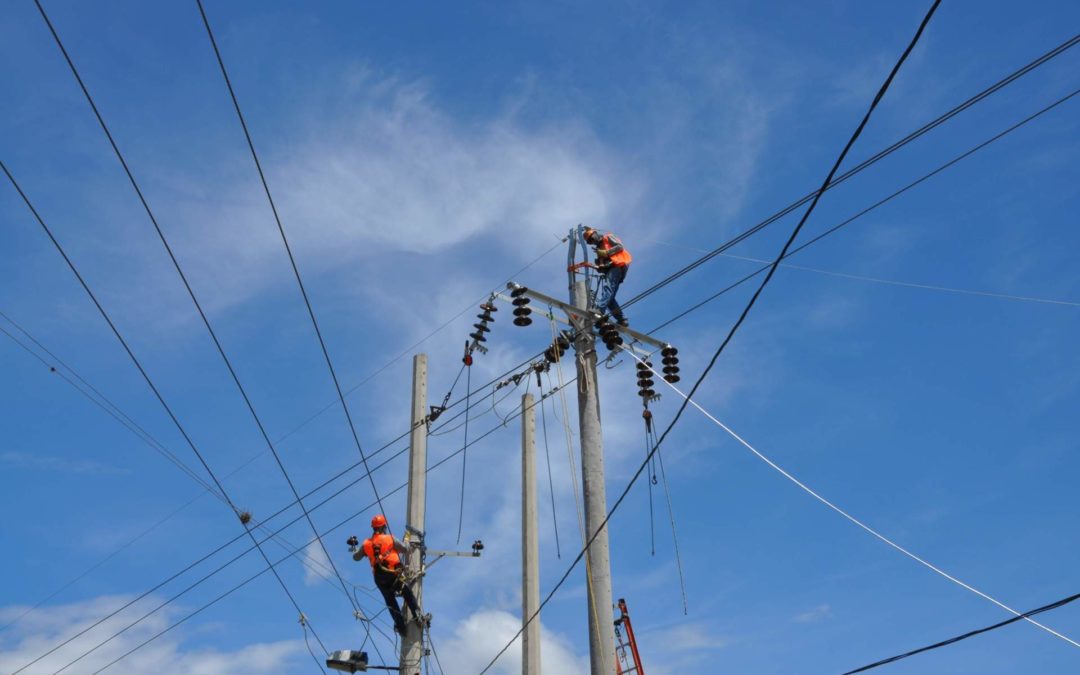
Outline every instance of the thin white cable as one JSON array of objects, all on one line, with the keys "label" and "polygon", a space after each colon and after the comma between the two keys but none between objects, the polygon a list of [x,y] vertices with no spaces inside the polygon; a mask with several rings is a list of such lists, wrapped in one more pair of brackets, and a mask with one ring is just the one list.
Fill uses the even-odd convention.
[{"label": "thin white cable", "polygon": [[[1026,616],[985,593],[958,579],[894,542],[851,515],[816,492],[789,473],[755,448],[726,425],[720,421],[684,393],[679,388],[665,381],[668,386],[711,421],[721,428],[760,459],[810,495],[848,520],[886,544],[954,583],[989,601],[1012,614],[1057,637],[1080,649],[1080,643]],[[646,363],[631,352],[627,351],[630,355],[641,363]],[[649,367],[662,380],[662,375]]]},{"label": "thin white cable", "polygon": [[[965,289],[928,284],[900,281],[834,271],[785,263],[781,263],[780,267],[809,272],[841,278],[894,286],[992,298],[999,299],[1076,307],[1080,307],[1080,302],[1017,295],[969,289]],[[774,261],[725,253],[720,253],[723,257],[762,264],[770,264]],[[649,240],[654,243],[701,252],[707,252],[702,249],[654,240]]]}]

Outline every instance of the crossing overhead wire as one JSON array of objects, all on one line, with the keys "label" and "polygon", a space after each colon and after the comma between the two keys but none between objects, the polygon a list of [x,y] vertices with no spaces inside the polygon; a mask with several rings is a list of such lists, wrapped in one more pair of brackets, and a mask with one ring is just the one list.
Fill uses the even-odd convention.
[{"label": "crossing overhead wire", "polygon": [[[146,597],[236,542],[245,535],[240,534],[199,558],[115,610],[101,617],[82,630],[56,645],[48,652],[42,655],[39,660],[67,644]],[[304,497],[310,497],[354,469],[360,466],[360,462],[355,462],[308,492]],[[344,493],[347,489],[364,480],[370,474],[364,473],[314,506],[311,510],[317,510],[334,498]],[[376,456],[411,434],[411,428],[372,453],[372,457]],[[284,513],[296,503],[292,502],[282,507],[255,526],[260,527]],[[378,465],[372,471],[382,468],[408,451],[407,445]],[[506,371],[476,390],[478,391],[491,385],[512,371]],[[278,534],[300,520],[302,516],[293,519],[273,533]],[[469,444],[474,444],[492,433],[490,432]],[[519,370],[527,361],[514,367]],[[453,421],[453,417],[443,423],[448,424]],[[456,407],[457,401],[447,407]],[[253,550],[249,548],[245,554]],[[539,353],[532,358],[538,358]]]},{"label": "crossing overhead wire", "polygon": [[[203,455],[172,410],[100,302],[28,197],[1,159],[0,167],[67,264],[136,367],[151,390],[206,471],[229,506],[237,516],[241,518],[241,511],[237,508],[218,478],[210,468]],[[276,570],[274,574],[282,589],[298,614],[303,613],[296,600]],[[253,542],[257,542],[247,525],[242,523],[245,531]],[[25,665],[15,672],[20,672],[45,656],[44,655]],[[51,30],[53,29],[39,3],[35,0]],[[268,561],[265,551],[259,546],[260,553]],[[318,636],[312,626],[312,633],[318,641]]]},{"label": "crossing overhead wire", "polygon": [[[335,369],[294,256],[250,133],[209,21],[201,0],[196,0],[197,6],[234,108],[236,113],[270,207],[296,280],[313,327],[353,439],[366,471],[367,460]],[[384,510],[377,486],[373,477],[369,475],[370,486],[380,506],[380,510]]]},{"label": "crossing overhead wire", "polygon": [[[498,291],[505,286],[504,282],[470,304],[455,315],[445,321],[422,338],[370,373],[350,388],[345,390],[346,397],[354,392],[422,345],[449,326],[465,314],[473,310],[477,304],[486,300],[492,292]],[[339,404],[336,399],[310,416],[279,439],[278,443],[291,436],[329,410]],[[508,281],[522,274],[559,247],[565,242],[565,237],[513,274]]]},{"label": "crossing overhead wire", "polygon": [[[140,440],[169,458],[175,458],[182,467],[187,467],[155,437],[141,426],[122,409],[109,399],[97,388],[8,315],[0,311],[0,316],[17,328],[24,336],[77,379],[78,383],[1,326],[0,330],[18,345],[121,424]],[[202,497],[200,493],[127,541],[100,560],[31,606],[0,628],[7,629],[41,606],[96,570],[138,541],[170,520]],[[224,502],[224,498],[208,483],[188,468],[187,475],[208,493]],[[330,570],[319,562],[305,558],[301,562],[313,572],[333,585],[333,581],[324,575],[319,569]],[[290,544],[279,535],[273,535],[273,541],[283,547]],[[262,524],[255,524],[255,528],[270,531]],[[360,602],[353,597],[358,607]]]},{"label": "crossing overhead wire", "polygon": [[[99,643],[70,662],[64,668],[68,667],[110,642],[167,606],[175,602],[189,592],[207,581],[251,552],[254,548],[248,548],[184,588],[145,613],[137,619]],[[85,628],[51,650],[54,651],[84,634],[104,621],[120,612],[164,585],[160,584],[154,588],[140,596],[130,601],[110,614]],[[316,532],[316,539],[312,539],[306,544],[289,553],[277,563],[271,564],[267,558],[267,565],[276,569],[276,565],[292,557],[319,539],[321,535]],[[363,476],[356,480],[314,506],[311,510],[316,510],[344,491],[362,480]],[[300,515],[274,532],[279,533],[288,527],[302,519]],[[407,448],[399,452],[400,455],[406,452]],[[353,516],[359,516],[362,511]],[[385,462],[392,461],[392,457]],[[328,653],[324,646],[324,652]]]},{"label": "crossing overhead wire", "polygon": [[[268,567],[258,572],[169,626],[150,638],[119,657],[104,668],[108,668],[211,606],[245,586],[269,570],[302,551],[316,540],[312,539],[288,555],[273,563],[267,562]],[[372,502],[336,524],[320,533],[320,537],[325,537],[361,516],[372,508],[377,506],[378,502]],[[462,450],[458,449],[426,468],[428,474],[454,459]],[[503,425],[499,424],[494,426],[474,440],[470,444],[476,444],[502,429]],[[399,485],[384,495],[389,497],[405,489],[409,483],[405,482]],[[234,563],[238,559],[253,549],[249,548],[241,554],[237,558],[222,565],[215,573]],[[147,618],[148,614],[121,630],[125,631]],[[511,414],[513,418],[519,416],[524,412],[519,404],[519,410]],[[329,498],[311,508],[314,512],[331,498]],[[299,516],[291,522],[286,524],[281,530],[300,520]],[[559,390],[553,389],[548,392],[548,396],[554,395]],[[533,401],[533,407],[542,402],[543,398]],[[161,605],[158,609],[174,601],[175,598]],[[575,380],[570,380],[565,386],[572,384]]]},{"label": "crossing overhead wire", "polygon": [[[1076,89],[1015,123],[998,133],[948,161],[912,182],[865,208],[843,221],[826,230],[787,252],[781,260],[787,259],[848,225],[926,181],[1049,112],[1080,94],[1080,89]],[[650,333],[656,332],[685,317],[705,305],[771,268],[773,263],[769,263],[699,302],[651,329]]]},{"label": "crossing overhead wire", "polygon": [[[10,323],[53,360],[53,364],[9,331],[0,326],[0,331],[26,352],[59,377],[93,404],[101,409],[142,440],[191,479],[209,492],[216,494],[215,488],[166,447],[150,440],[149,434],[96,388],[49,350],[31,334],[7,315],[0,311],[0,316]],[[66,374],[65,370],[73,376],[74,380]]]},{"label": "crossing overhead wire", "polygon": [[[990,298],[1044,304],[1080,307],[1080,302],[994,292],[971,289],[966,289],[930,284],[908,282],[891,279],[886,279],[798,265],[788,264],[782,264],[781,267],[840,278],[914,289],[929,290],[962,295],[969,295]],[[724,254],[728,257],[749,262],[762,263],[768,263],[769,261],[749,257]]]},{"label": "crossing overhead wire", "polygon": [[1080,594],[1075,594],[1060,600],[997,623],[959,635],[954,637],[869,664],[843,673],[843,675],[853,675],[908,658],[915,655],[950,645],[975,636],[995,630],[1038,614],[1059,608],[1080,599]]},{"label": "crossing overhead wire", "polygon": [[818,190],[808,194],[677,271],[622,304],[625,309],[695,269],[807,203],[818,198],[823,191],[833,188],[946,122],[1080,43],[1080,34],[1077,34],[931,121],[835,178]]},{"label": "crossing overhead wire", "polygon": [[[726,346],[733,337],[773,275],[775,270],[806,222],[824,191],[828,187],[848,152],[858,138],[887,91],[895,76],[915,46],[942,0],[934,0],[908,45],[875,96],[866,113],[830,170],[825,180],[784,245],[765,278],[713,356],[709,364],[699,377],[690,392],[691,398],[707,376]],[[491,669],[497,661],[522,634],[562,585],[587,551],[592,542],[603,531],[611,517],[625,498],[636,481],[648,466],[648,462],[657,451],[686,408],[690,398],[688,397],[681,405],[672,421],[661,435],[646,461],[642,463],[603,520],[589,537],[585,545],[566,571],[534,612],[523,624],[513,637],[491,660],[479,674],[482,675]]]},{"label": "crossing overhead wire", "polygon": [[[205,312],[157,219],[93,98],[39,0],[34,0],[50,31],[95,115],[141,204],[191,300],[255,423],[261,436],[272,455],[298,504],[305,513],[311,529],[317,533],[317,528],[311,520],[295,486],[270,438],[268,433],[223,346]],[[347,598],[351,597],[347,591],[345,582],[321,540],[321,546]],[[358,611],[359,607],[353,606],[353,611]]]}]

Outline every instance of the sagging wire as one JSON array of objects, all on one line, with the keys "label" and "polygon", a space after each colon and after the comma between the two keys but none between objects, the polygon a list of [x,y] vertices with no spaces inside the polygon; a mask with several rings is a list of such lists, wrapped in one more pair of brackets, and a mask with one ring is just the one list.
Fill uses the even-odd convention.
[{"label": "sagging wire", "polygon": [[[491,410],[501,421],[504,428],[509,422],[511,415],[503,416],[496,408],[497,404],[512,396],[513,394],[520,385],[522,380],[527,378],[532,367],[531,363],[528,370],[518,373],[498,383],[493,387],[491,395]],[[513,384],[513,389],[502,398],[497,401],[495,399],[495,394],[501,389]]]},{"label": "sagging wire", "polygon": [[[371,617],[366,617],[359,611],[354,614],[355,618],[364,624],[365,637],[359,649],[363,651],[367,644],[370,642],[381,662],[385,662],[385,658],[382,654],[376,641],[372,639],[371,628],[373,627],[381,634],[391,642],[386,634],[382,629],[375,621],[386,610],[385,606],[384,608]],[[356,586],[354,585],[353,595],[356,600],[355,592]]]},{"label": "sagging wire", "polygon": [[553,523],[557,555],[557,559],[561,559],[561,549],[558,528],[558,522],[555,502],[552,471],[548,437],[546,423],[546,405],[544,401],[545,396],[539,370],[537,374],[541,403],[541,423],[549,483],[549,492],[551,499],[551,503]]},{"label": "sagging wire", "polygon": [[469,393],[471,390],[471,375],[472,355],[467,346],[463,361],[466,372],[466,390],[465,411],[461,482],[459,504],[459,520],[456,540],[456,544],[460,544],[461,540],[463,521],[464,504],[466,484],[466,474],[468,439],[469,407]]},{"label": "sagging wire", "polygon": [[304,640],[307,650],[321,672],[326,675],[326,672],[321,661],[315,654],[311,647],[308,637],[307,617],[302,613],[299,614],[299,623],[303,630]]},{"label": "sagging wire", "polygon": [[652,514],[652,485],[656,483],[655,463],[659,464],[661,482],[666,501],[673,540],[673,545],[681,595],[683,605],[684,615],[688,615],[688,602],[683,568],[682,563],[673,505],[668,482],[662,458],[662,454],[658,447],[658,441],[652,421],[652,412],[645,408],[649,415],[645,416],[647,448],[657,447],[657,451],[653,458],[655,462],[651,469],[651,476],[649,481],[650,501],[650,518]]}]

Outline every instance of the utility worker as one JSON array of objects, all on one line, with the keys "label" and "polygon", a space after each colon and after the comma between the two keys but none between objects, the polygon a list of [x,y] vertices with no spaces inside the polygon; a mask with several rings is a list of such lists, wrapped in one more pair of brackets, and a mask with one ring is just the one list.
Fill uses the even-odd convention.
[{"label": "utility worker", "polygon": [[[371,537],[364,540],[362,546],[352,556],[357,561],[366,556],[371,565],[375,584],[383,596],[395,625],[395,631],[404,636],[406,625],[396,599],[396,594],[401,594],[414,619],[421,624],[424,620],[412,590],[402,577],[404,569],[400,554],[407,554],[408,547],[389,533],[386,519],[381,513],[373,517],[371,523],[373,533]],[[355,544],[355,538],[350,543]]]},{"label": "utility worker", "polygon": [[617,237],[612,233],[603,234],[590,227],[585,227],[583,234],[585,241],[594,248],[596,255],[596,262],[590,266],[598,270],[603,278],[596,299],[596,310],[602,314],[606,312],[611,314],[618,324],[625,327],[629,325],[615,297],[618,290],[626,276],[632,257]]}]

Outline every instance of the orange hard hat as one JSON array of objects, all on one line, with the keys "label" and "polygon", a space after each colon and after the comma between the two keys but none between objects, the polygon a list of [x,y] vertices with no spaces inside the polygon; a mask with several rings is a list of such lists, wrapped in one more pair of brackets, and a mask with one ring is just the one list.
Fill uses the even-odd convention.
[{"label": "orange hard hat", "polygon": [[382,514],[378,514],[373,517],[371,521],[371,525],[373,529],[378,529],[387,526],[387,520]]}]

